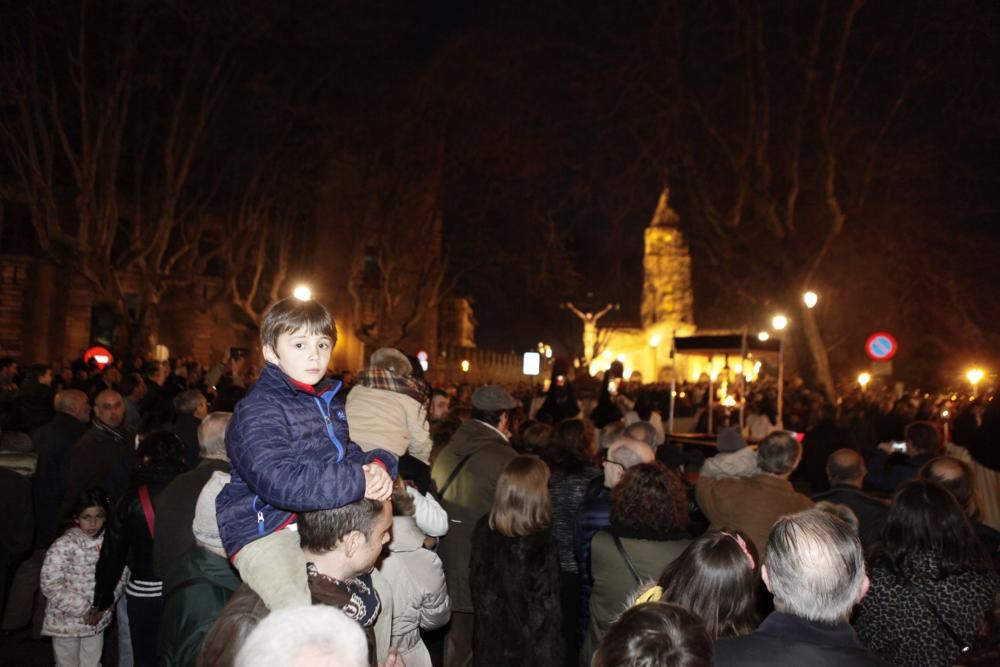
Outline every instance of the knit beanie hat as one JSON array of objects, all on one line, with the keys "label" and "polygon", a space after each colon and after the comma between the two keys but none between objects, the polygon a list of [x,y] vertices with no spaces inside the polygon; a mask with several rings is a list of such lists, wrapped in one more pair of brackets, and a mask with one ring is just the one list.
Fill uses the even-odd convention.
[{"label": "knit beanie hat", "polygon": [[223,548],[216,517],[216,498],[224,486],[230,482],[230,473],[215,471],[202,489],[197,500],[192,528],[193,535],[196,541],[206,546],[218,548]]},{"label": "knit beanie hat", "polygon": [[738,451],[747,445],[739,431],[734,428],[728,427],[720,430],[717,436],[717,450],[721,453],[730,453]]}]

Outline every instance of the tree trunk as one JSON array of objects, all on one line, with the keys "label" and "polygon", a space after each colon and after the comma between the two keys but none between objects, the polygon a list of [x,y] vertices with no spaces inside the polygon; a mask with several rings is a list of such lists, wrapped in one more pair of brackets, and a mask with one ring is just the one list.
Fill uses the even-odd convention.
[{"label": "tree trunk", "polygon": [[809,308],[800,302],[800,309],[803,336],[811,359],[816,382],[822,387],[828,400],[832,400],[835,395],[834,385],[826,346],[816,319],[814,309]]}]

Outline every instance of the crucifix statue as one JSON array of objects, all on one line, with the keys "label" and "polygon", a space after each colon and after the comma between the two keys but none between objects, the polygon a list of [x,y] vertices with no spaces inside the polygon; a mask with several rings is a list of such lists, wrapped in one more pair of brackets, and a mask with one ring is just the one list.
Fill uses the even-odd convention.
[{"label": "crucifix statue", "polygon": [[611,310],[617,308],[617,304],[609,304],[597,313],[584,312],[579,309],[571,301],[563,305],[583,321],[583,341],[585,360],[589,364],[594,357],[595,348],[597,340],[597,321]]}]

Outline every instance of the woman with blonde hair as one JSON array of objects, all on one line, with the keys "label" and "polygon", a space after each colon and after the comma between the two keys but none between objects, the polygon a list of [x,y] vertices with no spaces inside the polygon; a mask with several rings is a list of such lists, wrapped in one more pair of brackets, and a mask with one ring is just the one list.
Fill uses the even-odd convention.
[{"label": "woman with blonde hair", "polygon": [[470,569],[470,586],[475,614],[473,645],[473,664],[478,666],[535,665],[557,665],[564,660],[564,648],[561,634],[560,579],[558,552],[551,530],[552,506],[548,491],[549,469],[537,456],[523,455],[514,458],[506,466],[498,481],[491,512],[478,521],[473,536]]}]

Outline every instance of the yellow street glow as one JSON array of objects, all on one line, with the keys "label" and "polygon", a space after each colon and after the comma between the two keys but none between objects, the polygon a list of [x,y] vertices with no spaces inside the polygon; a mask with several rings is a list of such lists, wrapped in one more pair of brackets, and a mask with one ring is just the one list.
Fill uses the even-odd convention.
[{"label": "yellow street glow", "polygon": [[463,373],[467,373],[469,371],[470,367],[470,362],[467,360],[463,359],[461,362],[460,366]]},{"label": "yellow street glow", "polygon": [[772,318],[772,328],[779,331],[785,329],[788,325],[789,319],[785,316],[780,314],[776,315]]},{"label": "yellow street glow", "polygon": [[293,293],[293,297],[301,301],[306,301],[310,300],[312,295],[310,288],[304,285],[299,285],[294,288]]},{"label": "yellow street glow", "polygon": [[981,369],[975,368],[977,369],[971,369],[967,372],[966,377],[973,386],[977,385],[981,381],[985,375],[985,372]]},{"label": "yellow street glow", "polygon": [[807,308],[812,309],[817,305],[818,301],[818,296],[815,292],[811,291],[807,291],[802,295],[803,301]]},{"label": "yellow street glow", "polygon": [[868,372],[863,372],[858,375],[857,380],[863,389],[871,380],[871,376]]},{"label": "yellow street glow", "polygon": [[762,342],[769,340],[770,336],[769,332],[765,331],[762,331],[758,333],[758,339]]}]

